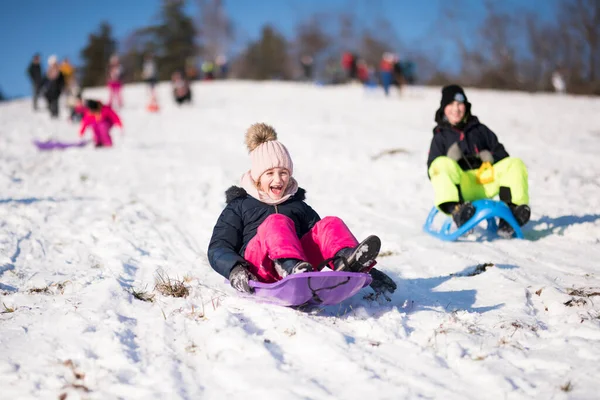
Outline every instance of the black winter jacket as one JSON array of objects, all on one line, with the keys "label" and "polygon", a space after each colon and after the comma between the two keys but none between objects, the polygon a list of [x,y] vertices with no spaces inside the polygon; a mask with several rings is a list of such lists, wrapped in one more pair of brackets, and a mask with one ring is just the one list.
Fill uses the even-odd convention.
[{"label": "black winter jacket", "polygon": [[435,158],[446,155],[451,145],[457,142],[464,155],[463,159],[459,160],[458,164],[463,170],[476,169],[480,167],[482,163],[478,156],[479,151],[487,150],[491,152],[495,163],[509,156],[503,145],[498,140],[497,136],[486,126],[480,122],[476,116],[469,116],[467,121],[461,129],[454,127],[447,122],[440,122],[434,129],[427,164],[427,170]]},{"label": "black winter jacket", "polygon": [[37,86],[41,85],[42,79],[42,73],[41,66],[39,63],[35,63],[31,62],[27,70],[28,75],[33,83]]},{"label": "black winter jacket", "polygon": [[243,257],[244,252],[250,240],[256,235],[258,227],[269,215],[277,213],[285,215],[293,220],[298,238],[300,238],[309,231],[320,219],[319,215],[308,205],[304,202],[306,190],[299,188],[295,195],[283,203],[275,206],[264,203],[247,194],[243,188],[232,186],[226,192],[226,201],[227,205],[219,217],[214,229],[208,250],[208,257],[211,267],[217,272],[228,279],[231,271],[237,263],[247,264]]},{"label": "black winter jacket", "polygon": [[54,79],[49,79],[48,77],[44,77],[41,85],[44,96],[49,100],[57,100],[60,96],[63,90],[65,85],[65,81],[62,72],[59,72],[58,76]]}]

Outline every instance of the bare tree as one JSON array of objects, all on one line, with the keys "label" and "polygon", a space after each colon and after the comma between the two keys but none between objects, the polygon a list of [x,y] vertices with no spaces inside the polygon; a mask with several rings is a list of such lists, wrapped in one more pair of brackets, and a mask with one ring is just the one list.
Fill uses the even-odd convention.
[{"label": "bare tree", "polygon": [[578,0],[572,1],[562,0],[560,7],[560,23],[562,30],[562,34],[565,45],[573,46],[576,52],[571,51],[564,60],[568,67],[569,80],[575,85],[575,91],[586,91],[583,86],[587,86],[589,90],[600,92],[600,61],[598,60],[600,52],[600,0]]},{"label": "bare tree", "polygon": [[356,16],[351,12],[342,12],[339,16],[339,32],[338,36],[340,40],[338,43],[343,51],[352,51],[356,50],[357,43],[356,20]]},{"label": "bare tree", "polygon": [[214,60],[218,55],[227,53],[234,38],[234,33],[233,24],[225,12],[223,0],[197,0],[199,11],[199,16],[197,21],[199,36],[199,40],[202,45],[204,57],[210,60]]},{"label": "bare tree", "polygon": [[295,32],[296,30],[295,46],[299,55],[309,55],[316,58],[329,47],[332,42],[331,38],[324,28],[326,21],[330,17],[326,14],[321,13],[312,15],[306,20],[299,23],[296,27]]}]

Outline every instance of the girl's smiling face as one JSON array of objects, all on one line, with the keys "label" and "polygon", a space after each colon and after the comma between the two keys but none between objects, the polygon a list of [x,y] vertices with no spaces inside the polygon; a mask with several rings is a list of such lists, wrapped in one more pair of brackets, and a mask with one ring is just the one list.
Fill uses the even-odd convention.
[{"label": "girl's smiling face", "polygon": [[288,169],[277,167],[268,170],[263,173],[259,179],[259,186],[260,190],[268,194],[269,197],[274,200],[278,200],[282,198],[289,183],[290,175]]}]

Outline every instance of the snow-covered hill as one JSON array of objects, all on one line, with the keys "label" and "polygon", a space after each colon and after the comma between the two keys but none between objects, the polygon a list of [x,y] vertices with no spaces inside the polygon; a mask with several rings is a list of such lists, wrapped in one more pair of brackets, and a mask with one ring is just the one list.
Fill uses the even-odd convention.
[{"label": "snow-covered hill", "polygon": [[[481,241],[474,235],[459,243],[444,243],[421,231],[433,197],[425,166],[435,111],[439,104],[439,89],[413,87],[391,98],[355,86],[325,87],[287,83],[215,82],[194,85],[194,106],[178,108],[171,101],[168,86],[159,86],[162,112],[152,115],[145,110],[146,87],[125,87],[124,137],[115,137],[116,148],[97,150],[91,147],[39,153],[30,141],[51,135],[66,140],[77,140],[77,126],[64,121],[51,121],[45,113],[32,114],[29,100],[14,101],[0,106],[0,398],[179,399],[396,399],[423,398],[458,399],[592,399],[598,397],[600,338],[600,99],[466,89],[475,114],[497,133],[511,155],[521,157],[529,167],[532,220],[524,229],[527,240]],[[336,215],[343,218],[359,239],[373,232],[383,239],[380,265],[399,285],[391,300],[364,298],[372,291],[368,288],[339,306],[303,311],[261,304],[239,297],[207,263],[206,252],[212,229],[224,205],[224,191],[250,166],[242,135],[251,122],[272,123],[293,156],[297,181],[307,190],[307,201],[321,216]],[[183,298],[165,297],[154,289],[157,273],[185,281],[190,294]],[[133,297],[132,290],[154,295],[154,302],[143,302]],[[493,263],[484,273],[473,274],[478,264]],[[94,93],[106,99],[105,89]]]}]

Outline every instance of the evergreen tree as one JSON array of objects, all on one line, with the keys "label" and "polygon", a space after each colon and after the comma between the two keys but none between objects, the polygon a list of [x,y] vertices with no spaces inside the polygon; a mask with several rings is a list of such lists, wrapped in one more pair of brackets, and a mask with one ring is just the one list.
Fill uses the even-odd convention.
[{"label": "evergreen tree", "polygon": [[0,87],[0,102],[7,100],[7,99],[4,95]]},{"label": "evergreen tree", "polygon": [[284,37],[268,25],[262,28],[261,38],[257,41],[250,44],[242,58],[243,70],[241,74],[243,78],[263,80],[268,79],[291,79],[292,75],[289,63],[287,50],[288,45]]},{"label": "evergreen tree", "polygon": [[157,43],[160,50],[157,55],[157,61],[160,79],[170,79],[171,74],[176,70],[183,68],[187,60],[195,56],[197,52],[197,48],[195,44],[195,37],[196,33],[193,21],[191,17],[187,16],[184,10],[185,0],[163,0],[160,17],[162,22],[155,29]]},{"label": "evergreen tree", "polygon": [[81,87],[101,86],[105,84],[107,76],[107,66],[111,55],[116,52],[117,42],[113,39],[111,26],[107,22],[103,22],[100,26],[98,33],[94,33],[89,35],[87,46],[81,52],[81,57],[83,61],[81,69]]}]

